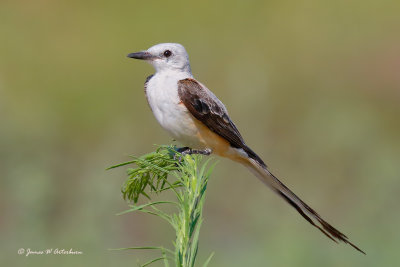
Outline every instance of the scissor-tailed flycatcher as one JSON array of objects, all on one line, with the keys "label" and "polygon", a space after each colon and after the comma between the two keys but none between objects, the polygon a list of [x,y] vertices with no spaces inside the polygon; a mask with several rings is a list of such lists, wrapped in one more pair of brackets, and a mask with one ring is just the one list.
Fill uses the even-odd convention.
[{"label": "scissor-tailed flycatcher", "polygon": [[235,125],[230,118],[224,105],[213,93],[202,84],[193,78],[189,62],[188,54],[182,45],[174,43],[162,43],[154,46],[145,51],[129,54],[128,57],[147,61],[155,68],[156,73],[147,78],[144,86],[147,100],[156,118],[163,128],[176,140],[187,146],[181,152],[186,153],[196,153],[207,154],[214,153],[220,156],[228,158],[245,166],[264,183],[296,209],[306,220],[335,242],[340,241],[349,244],[360,252],[365,253],[349,241],[347,237],[321,218],[319,214],[307,205],[271,173],[261,158],[245,144],[244,140]]}]

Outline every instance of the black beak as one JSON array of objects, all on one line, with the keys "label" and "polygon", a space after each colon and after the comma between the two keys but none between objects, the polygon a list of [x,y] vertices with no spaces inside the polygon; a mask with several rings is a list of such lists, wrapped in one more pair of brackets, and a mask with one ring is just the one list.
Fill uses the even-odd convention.
[{"label": "black beak", "polygon": [[127,57],[136,59],[145,60],[149,60],[154,58],[155,57],[148,52],[143,51],[141,52],[131,53],[127,55]]}]

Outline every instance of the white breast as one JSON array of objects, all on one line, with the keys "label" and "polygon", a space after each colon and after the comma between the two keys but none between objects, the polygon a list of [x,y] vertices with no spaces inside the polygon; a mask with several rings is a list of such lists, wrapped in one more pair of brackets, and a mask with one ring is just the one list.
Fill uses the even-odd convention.
[{"label": "white breast", "polygon": [[178,81],[187,78],[193,78],[190,74],[182,72],[166,72],[157,73],[151,78],[147,85],[146,93],[149,104],[157,120],[164,129],[176,140],[186,146],[198,148],[200,146],[197,135],[198,130],[194,123],[194,119],[190,114],[190,113],[180,100],[178,93]]}]

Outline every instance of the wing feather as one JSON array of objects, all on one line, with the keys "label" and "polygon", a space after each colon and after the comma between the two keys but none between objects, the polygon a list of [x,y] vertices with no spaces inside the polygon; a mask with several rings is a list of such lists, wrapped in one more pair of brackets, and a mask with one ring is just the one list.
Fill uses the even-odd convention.
[{"label": "wing feather", "polygon": [[208,127],[209,129],[225,139],[230,143],[232,147],[242,149],[252,158],[265,165],[261,158],[252,151],[245,143],[240,133],[235,125],[230,118],[226,109],[222,102],[209,90],[204,86],[195,80],[190,78],[178,81],[178,94],[182,102],[194,117]]}]

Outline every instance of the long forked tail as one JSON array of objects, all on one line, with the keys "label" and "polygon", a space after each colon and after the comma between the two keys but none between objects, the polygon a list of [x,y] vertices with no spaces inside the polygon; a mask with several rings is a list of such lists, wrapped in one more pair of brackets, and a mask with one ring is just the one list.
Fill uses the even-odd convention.
[{"label": "long forked tail", "polygon": [[310,207],[297,196],[276,177],[268,170],[266,166],[258,156],[256,156],[256,159],[248,158],[243,164],[265,184],[271,188],[275,192],[284,199],[292,206],[311,224],[317,228],[329,238],[335,242],[341,241],[350,245],[361,253],[367,254],[359,248],[348,240],[347,236],[342,233],[335,228],[323,219],[322,219],[320,215]]}]

